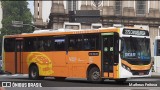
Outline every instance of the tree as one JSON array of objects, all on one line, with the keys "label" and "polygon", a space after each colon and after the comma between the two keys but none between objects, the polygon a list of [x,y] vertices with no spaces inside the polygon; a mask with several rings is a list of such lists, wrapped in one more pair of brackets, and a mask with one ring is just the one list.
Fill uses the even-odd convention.
[{"label": "tree", "polygon": [[26,33],[33,32],[32,27],[30,26],[17,27],[13,27],[12,25],[12,21],[23,21],[24,24],[31,24],[32,20],[32,15],[29,8],[27,7],[28,3],[29,2],[22,0],[24,1],[0,1],[2,2],[3,16],[2,22],[3,28],[2,26],[0,37],[0,49],[1,51],[2,39],[3,35],[10,35],[15,34]]},{"label": "tree", "polygon": [[2,30],[2,34],[5,35],[16,34],[25,33],[32,32],[32,27],[30,26],[17,27],[13,27],[12,25],[12,21],[23,21],[24,24],[31,24],[32,19],[32,15],[29,8],[27,8],[28,2],[26,1],[2,1],[3,16],[2,25],[3,25]]}]

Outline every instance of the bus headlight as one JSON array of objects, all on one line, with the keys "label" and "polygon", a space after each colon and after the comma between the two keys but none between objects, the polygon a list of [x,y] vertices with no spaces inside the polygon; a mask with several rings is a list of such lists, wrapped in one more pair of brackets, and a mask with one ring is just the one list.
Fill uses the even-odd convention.
[{"label": "bus headlight", "polygon": [[121,65],[123,66],[121,67],[126,68],[124,64]]},{"label": "bus headlight", "polygon": [[131,71],[129,67],[127,67],[125,68],[129,71]]},{"label": "bus headlight", "polygon": [[126,69],[127,71],[131,71],[131,69],[127,66],[123,64],[122,63],[122,67]]}]

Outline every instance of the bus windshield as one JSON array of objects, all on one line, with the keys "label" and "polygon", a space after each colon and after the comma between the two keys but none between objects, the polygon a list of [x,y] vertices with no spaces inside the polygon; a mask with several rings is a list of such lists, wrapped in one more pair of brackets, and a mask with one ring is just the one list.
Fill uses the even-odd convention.
[{"label": "bus windshield", "polygon": [[121,58],[129,62],[130,63],[135,65],[140,64],[149,64],[151,59],[150,48],[150,40],[147,38],[142,38],[128,37],[124,37],[121,39],[123,39],[122,43],[121,48],[123,48],[123,50],[121,54]]}]

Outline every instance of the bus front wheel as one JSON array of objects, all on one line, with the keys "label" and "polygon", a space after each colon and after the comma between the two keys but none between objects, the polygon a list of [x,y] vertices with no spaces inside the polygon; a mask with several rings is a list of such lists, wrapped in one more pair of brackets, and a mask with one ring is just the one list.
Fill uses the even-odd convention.
[{"label": "bus front wheel", "polygon": [[100,71],[98,67],[94,67],[89,70],[87,80],[94,83],[98,83],[102,81],[101,74],[100,76]]},{"label": "bus front wheel", "polygon": [[39,76],[39,71],[37,66],[36,65],[32,65],[29,69],[29,78],[33,80],[44,79],[44,77],[43,76]]}]

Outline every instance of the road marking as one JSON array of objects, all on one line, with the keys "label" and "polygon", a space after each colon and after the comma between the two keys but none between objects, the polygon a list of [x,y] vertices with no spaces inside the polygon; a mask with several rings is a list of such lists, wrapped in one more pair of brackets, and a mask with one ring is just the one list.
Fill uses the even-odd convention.
[{"label": "road marking", "polygon": [[8,76],[6,75],[0,75],[1,76]]},{"label": "road marking", "polygon": [[15,75],[11,75],[14,76],[18,76],[20,74],[13,74]]},{"label": "road marking", "polygon": [[27,77],[29,75],[27,74],[13,74],[9,75],[0,75],[0,77],[17,77],[22,76]]}]

